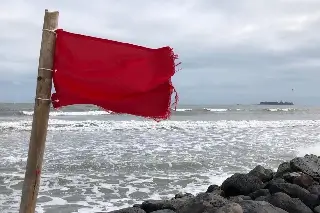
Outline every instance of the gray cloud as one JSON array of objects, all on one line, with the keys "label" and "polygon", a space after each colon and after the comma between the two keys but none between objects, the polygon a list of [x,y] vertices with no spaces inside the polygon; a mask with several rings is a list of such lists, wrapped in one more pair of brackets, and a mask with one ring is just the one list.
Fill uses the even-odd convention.
[{"label": "gray cloud", "polygon": [[72,0],[64,1],[35,0],[31,1],[21,0],[2,0],[0,10],[0,92],[0,101],[33,101],[36,74],[39,52],[44,9],[60,10],[59,26],[65,30],[153,47],[168,45],[172,46],[179,55],[182,62],[182,70],[177,73],[173,80],[180,94],[182,103],[253,103],[270,99],[274,100],[287,99],[303,104],[307,103],[314,104],[320,103],[319,87],[320,49],[320,1],[316,0],[231,0],[227,1],[219,0],[178,0],[174,1],[166,0],[145,1],[141,0],[130,1],[126,0],[97,0],[93,2]]}]

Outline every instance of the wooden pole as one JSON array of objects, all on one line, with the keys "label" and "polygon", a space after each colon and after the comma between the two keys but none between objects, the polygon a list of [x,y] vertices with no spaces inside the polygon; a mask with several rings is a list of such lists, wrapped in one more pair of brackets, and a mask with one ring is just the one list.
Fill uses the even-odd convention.
[{"label": "wooden pole", "polygon": [[31,134],[29,146],[28,156],[26,169],[22,192],[20,208],[20,213],[35,213],[36,202],[38,194],[42,165],[46,139],[50,108],[50,103],[52,84],[52,72],[54,55],[56,34],[52,31],[58,28],[59,11],[51,12],[45,10],[41,45],[39,61],[35,103]]}]

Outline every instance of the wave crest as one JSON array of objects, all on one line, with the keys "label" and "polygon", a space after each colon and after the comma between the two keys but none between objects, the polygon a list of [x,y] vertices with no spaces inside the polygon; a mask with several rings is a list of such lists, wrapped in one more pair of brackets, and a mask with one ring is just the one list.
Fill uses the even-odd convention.
[{"label": "wave crest", "polygon": [[[91,116],[98,115],[96,116],[103,115],[107,115],[111,114],[111,112],[105,111],[75,111],[71,112],[57,111],[52,111],[51,113],[50,111],[50,116]],[[32,111],[20,111],[20,114],[28,116],[31,116],[35,113]]]}]

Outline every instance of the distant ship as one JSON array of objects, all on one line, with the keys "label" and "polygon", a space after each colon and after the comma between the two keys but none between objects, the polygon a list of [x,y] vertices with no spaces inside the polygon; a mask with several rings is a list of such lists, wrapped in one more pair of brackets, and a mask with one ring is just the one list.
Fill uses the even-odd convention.
[{"label": "distant ship", "polygon": [[276,102],[270,102],[266,101],[264,102],[260,102],[259,106],[260,105],[294,105],[293,102],[282,102],[284,101]]}]

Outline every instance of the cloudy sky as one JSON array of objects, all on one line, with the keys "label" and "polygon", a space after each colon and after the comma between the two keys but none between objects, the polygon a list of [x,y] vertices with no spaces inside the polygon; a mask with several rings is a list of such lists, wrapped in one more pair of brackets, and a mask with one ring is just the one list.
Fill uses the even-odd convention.
[{"label": "cloudy sky", "polygon": [[320,0],[314,0],[151,0],[97,0],[91,1],[67,0],[0,0],[0,102],[33,102],[42,29],[44,10],[60,10],[59,27],[69,31],[133,43],[154,48],[169,45],[173,47],[180,57],[182,70],[175,75],[174,82],[180,95],[181,103],[208,104],[256,103],[263,100],[287,100],[302,104],[320,104]]}]

